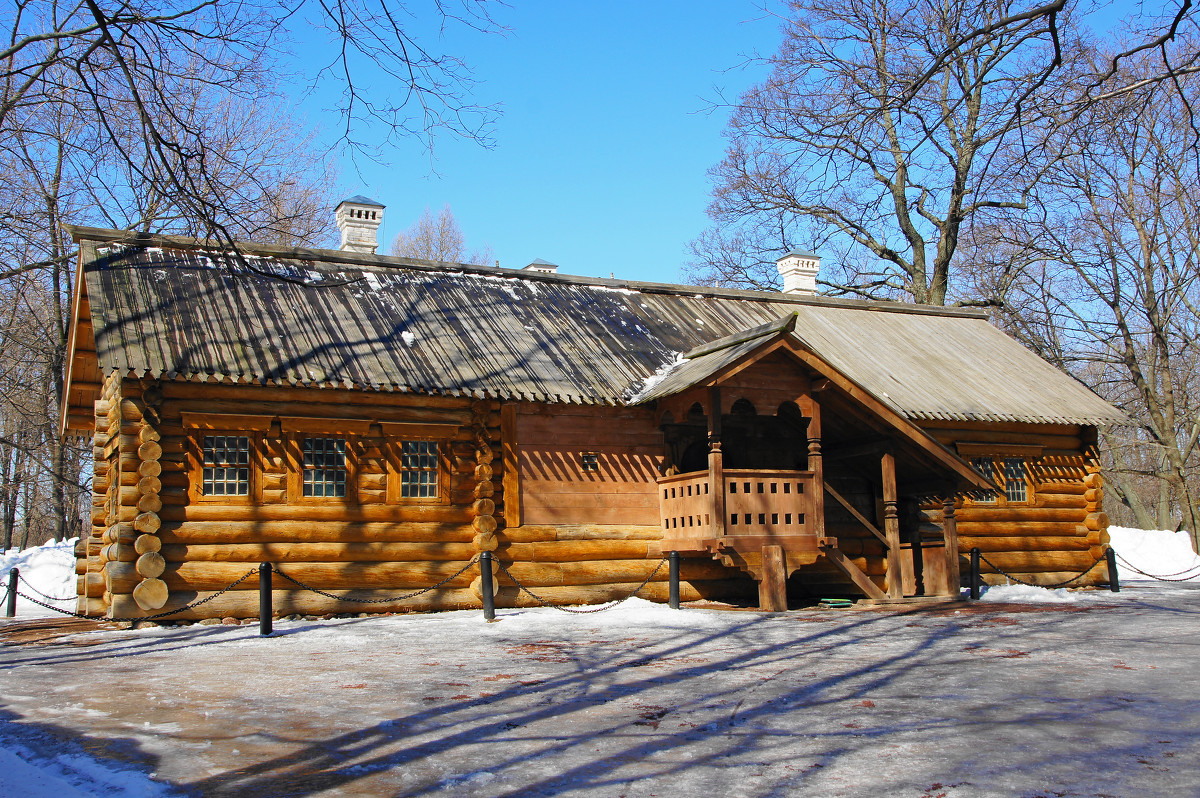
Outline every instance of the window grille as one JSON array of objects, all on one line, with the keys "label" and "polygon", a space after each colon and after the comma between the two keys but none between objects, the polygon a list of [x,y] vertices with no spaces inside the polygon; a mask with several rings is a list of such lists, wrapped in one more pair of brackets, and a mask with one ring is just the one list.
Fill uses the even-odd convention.
[{"label": "window grille", "polygon": [[302,444],[302,487],[303,497],[346,497],[347,479],[346,440],[341,438],[305,438]]},{"label": "window grille", "polygon": [[1023,459],[1017,458],[1004,458],[1003,463],[1003,471],[1005,479],[1005,489],[1006,499],[1010,502],[1024,502],[1028,501],[1025,463]]},{"label": "window grille", "polygon": [[204,436],[202,440],[202,494],[208,496],[247,496],[249,492],[249,436]]},{"label": "window grille", "polygon": [[[971,459],[971,464],[977,471],[990,480],[995,480],[995,469],[993,461],[989,458],[983,457],[977,457]],[[994,503],[996,499],[994,494],[988,493],[975,499],[976,503]]]},{"label": "window grille", "polygon": [[401,441],[400,472],[400,498],[437,498],[439,494],[438,487],[439,459],[437,443],[432,441]]}]

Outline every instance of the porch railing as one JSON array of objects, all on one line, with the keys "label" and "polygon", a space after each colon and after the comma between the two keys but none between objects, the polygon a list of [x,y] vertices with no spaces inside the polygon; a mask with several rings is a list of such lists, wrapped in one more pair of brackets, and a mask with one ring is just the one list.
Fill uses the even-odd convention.
[{"label": "porch railing", "polygon": [[677,541],[702,540],[736,536],[779,537],[814,534],[814,473],[809,471],[746,469],[725,469],[721,489],[724,509],[716,524],[713,519],[717,505],[708,472],[692,472],[657,479],[660,493],[660,510],[665,538]]}]

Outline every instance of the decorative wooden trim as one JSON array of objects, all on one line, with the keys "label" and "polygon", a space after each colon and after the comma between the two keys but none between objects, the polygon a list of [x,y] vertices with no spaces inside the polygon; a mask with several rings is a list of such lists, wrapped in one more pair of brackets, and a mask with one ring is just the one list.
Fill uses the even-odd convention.
[{"label": "decorative wooden trim", "polygon": [[208,413],[201,413],[185,411],[181,413],[182,425],[185,429],[196,429],[249,432],[265,432],[269,430],[275,416]]},{"label": "decorative wooden trim", "polygon": [[68,428],[68,424],[70,400],[70,390],[72,386],[75,352],[77,341],[79,318],[82,297],[86,292],[86,279],[84,269],[83,252],[81,248],[76,268],[74,292],[70,302],[71,314],[66,352],[67,352],[65,373],[63,378],[62,399],[60,410],[59,427],[59,437],[65,436]]},{"label": "decorative wooden trim", "polygon": [[1043,456],[1044,446],[1036,444],[1019,444],[958,441],[954,444],[959,454],[964,457],[1021,457],[1027,459],[1039,459]]},{"label": "decorative wooden trim", "polygon": [[894,457],[890,452],[882,455],[881,464],[884,531],[888,548],[887,555],[887,593],[890,598],[900,598],[904,595],[899,532],[898,499]]},{"label": "decorative wooden trim", "polygon": [[521,489],[521,477],[519,469],[519,444],[517,438],[517,404],[509,403],[501,406],[501,433],[503,474],[502,479],[503,502],[505,523],[508,528],[518,527],[522,525]]},{"label": "decorative wooden trim", "polygon": [[[452,469],[450,441],[445,438],[434,439],[426,435],[413,435],[400,439],[388,441],[382,446],[386,471],[385,500],[388,505],[402,504],[445,505],[451,503],[450,485]],[[401,440],[433,441],[437,446],[438,460],[438,495],[434,497],[402,497],[400,488],[401,456]],[[458,425],[443,425],[449,427]]]},{"label": "decorative wooden trim", "polygon": [[762,346],[744,354],[703,380],[698,380],[695,386],[708,386],[719,385],[754,363],[776,352],[784,352],[800,363],[815,371],[849,398],[914,444],[927,463],[940,465],[955,474],[960,482],[977,489],[985,488],[982,477],[947,447],[843,374],[828,362],[796,340],[794,335],[766,337]]},{"label": "decorative wooden trim", "polygon": [[[263,439],[262,433],[254,430],[236,428],[230,429],[219,428],[215,429],[203,428],[203,431],[188,435],[184,454],[188,477],[188,495],[190,503],[219,504],[261,504],[263,499],[262,459]],[[248,494],[244,496],[230,495],[207,495],[202,492],[203,480],[203,470],[202,439],[207,431],[228,436],[245,436],[249,438],[249,455],[250,485]]]},{"label": "decorative wooden trim", "polygon": [[390,438],[400,438],[410,440],[428,440],[445,441],[455,436],[461,428],[461,424],[444,422],[377,422],[384,436]]},{"label": "decorative wooden trim", "polygon": [[[335,432],[324,431],[308,433],[292,431],[284,434],[284,447],[287,472],[287,504],[325,504],[358,505],[359,478],[358,461],[361,455],[361,442],[351,436]],[[301,439],[308,437],[318,438],[327,437],[344,437],[346,442],[346,497],[311,496],[307,497],[303,495],[303,463]]]},{"label": "decorative wooden trim", "polygon": [[955,513],[955,501],[952,493],[948,491],[943,501],[942,516],[946,555],[947,583],[945,587],[948,595],[957,596],[959,590],[961,577],[959,559],[959,548],[957,530],[957,521]]},{"label": "decorative wooden trim", "polygon": [[369,434],[369,429],[373,421],[369,419],[324,418],[279,416],[283,433],[303,433],[315,436],[346,436],[350,435],[365,436]]}]

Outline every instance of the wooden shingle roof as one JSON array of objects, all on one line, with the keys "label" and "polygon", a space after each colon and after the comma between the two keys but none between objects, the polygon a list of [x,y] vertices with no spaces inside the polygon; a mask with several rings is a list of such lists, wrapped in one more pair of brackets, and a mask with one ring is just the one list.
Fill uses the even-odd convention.
[{"label": "wooden shingle roof", "polygon": [[980,312],[599,279],[318,250],[292,250],[247,246],[235,257],[190,240],[76,228],[100,369],[156,378],[202,378],[594,404],[619,404],[645,397],[648,383],[662,378],[689,350],[796,313],[794,334],[799,341],[907,418],[1100,424],[1121,420],[1121,413],[993,327]]}]

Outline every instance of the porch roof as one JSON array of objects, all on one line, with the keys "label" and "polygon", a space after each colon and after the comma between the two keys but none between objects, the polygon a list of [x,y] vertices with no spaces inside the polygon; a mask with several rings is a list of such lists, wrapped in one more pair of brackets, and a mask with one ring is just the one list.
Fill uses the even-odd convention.
[{"label": "porch roof", "polygon": [[705,381],[754,350],[766,337],[785,334],[905,418],[916,420],[1015,422],[1102,425],[1126,420],[1124,414],[1073,379],[1036,356],[983,319],[944,316],[870,313],[842,307],[799,306],[776,320],[693,349],[657,376],[633,398],[639,404],[680,392]]}]

